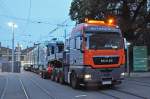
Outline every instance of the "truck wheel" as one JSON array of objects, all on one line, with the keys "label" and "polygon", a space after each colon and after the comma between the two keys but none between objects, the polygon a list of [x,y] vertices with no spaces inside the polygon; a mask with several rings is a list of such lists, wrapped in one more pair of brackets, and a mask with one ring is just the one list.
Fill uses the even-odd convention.
[{"label": "truck wheel", "polygon": [[56,74],[55,79],[56,80],[54,81],[59,82],[59,79]]},{"label": "truck wheel", "polygon": [[41,78],[45,79],[46,77],[45,78],[45,73],[43,71],[41,74]]},{"label": "truck wheel", "polygon": [[76,74],[72,74],[71,76],[71,80],[70,84],[71,82],[71,87],[75,89],[78,89],[79,88],[79,84],[78,80],[76,76]]},{"label": "truck wheel", "polygon": [[62,73],[58,74],[60,75],[59,78],[59,82],[60,84],[64,84],[65,80],[64,82],[64,74]]},{"label": "truck wheel", "polygon": [[47,74],[47,78],[50,79],[51,77],[51,75],[49,74]]},{"label": "truck wheel", "polygon": [[51,80],[54,81],[55,79],[54,75],[52,73],[51,78]]},{"label": "truck wheel", "polygon": [[46,79],[46,73],[43,73],[43,79]]},{"label": "truck wheel", "polygon": [[59,83],[62,84],[64,84],[64,78],[62,77],[59,78]]},{"label": "truck wheel", "polygon": [[110,85],[109,86],[110,90],[111,89],[115,88],[115,86],[116,85],[112,84]]},{"label": "truck wheel", "polygon": [[41,72],[41,78],[43,78],[43,72]]}]

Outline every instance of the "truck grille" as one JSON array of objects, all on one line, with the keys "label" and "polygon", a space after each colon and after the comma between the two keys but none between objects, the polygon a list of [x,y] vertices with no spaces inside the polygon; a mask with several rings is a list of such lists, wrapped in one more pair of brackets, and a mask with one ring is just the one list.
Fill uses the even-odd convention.
[{"label": "truck grille", "polygon": [[114,64],[118,64],[119,60],[119,57],[117,56],[100,56],[96,57],[93,57],[94,64],[97,65],[105,65]]},{"label": "truck grille", "polygon": [[102,78],[102,81],[112,81],[112,78]]}]

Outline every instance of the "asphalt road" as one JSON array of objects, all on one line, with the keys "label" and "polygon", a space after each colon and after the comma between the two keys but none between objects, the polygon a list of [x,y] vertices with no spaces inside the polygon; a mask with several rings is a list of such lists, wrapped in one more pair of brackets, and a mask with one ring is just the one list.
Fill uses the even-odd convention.
[{"label": "asphalt road", "polygon": [[140,78],[126,78],[121,85],[119,85],[112,89],[106,88],[92,88],[84,89],[84,88],[77,90],[71,88],[70,86],[66,85],[62,85],[57,83],[50,80],[47,80],[40,78],[40,76],[36,74],[28,72],[24,72],[20,73],[0,73],[0,99],[150,99],[150,77]]}]

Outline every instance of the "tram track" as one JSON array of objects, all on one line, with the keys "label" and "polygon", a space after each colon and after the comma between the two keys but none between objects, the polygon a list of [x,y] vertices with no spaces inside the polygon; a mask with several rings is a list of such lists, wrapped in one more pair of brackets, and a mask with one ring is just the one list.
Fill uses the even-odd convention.
[{"label": "tram track", "polygon": [[[114,99],[122,99],[120,95],[119,96],[115,94],[113,94],[110,92],[109,91],[112,91],[119,94],[119,93],[122,94],[127,95],[125,96],[129,97],[127,96],[134,97],[137,99],[149,99],[147,97],[139,95],[136,93],[131,92],[122,90],[120,89],[114,88],[116,89],[110,89],[107,91],[104,91],[102,90],[98,92],[95,92],[106,96],[107,96]],[[36,79],[33,75],[32,80],[34,80],[34,82],[38,83],[35,81],[38,81],[37,78]],[[57,85],[56,87],[58,87]],[[43,88],[42,86],[41,88]],[[56,99],[55,97],[54,99]],[[30,77],[30,79],[31,79],[31,78]],[[40,85],[40,84],[39,83],[39,85]],[[47,89],[47,91],[48,91],[48,90]],[[124,99],[125,99],[125,98],[124,97]],[[133,97],[133,99],[134,99],[134,98]]]},{"label": "tram track", "polygon": [[[100,92],[101,94],[109,97],[115,99],[120,99],[120,98],[114,95],[108,94],[104,92]],[[32,77],[36,82],[37,77],[36,79],[34,76]],[[59,87],[57,86],[55,85],[55,87]],[[74,99],[76,98],[72,98],[70,99]],[[100,94],[97,92],[96,92],[96,93]],[[56,98],[55,97],[55,99],[56,99]]]},{"label": "tram track", "polygon": [[[115,99],[125,99],[127,98],[122,98],[123,96],[122,95],[126,96],[127,97],[132,97],[132,99],[150,99],[148,98],[143,96],[130,92],[119,89],[115,88],[111,88],[113,89],[110,89],[106,90],[108,89],[105,90],[103,89],[99,91],[100,93],[105,95],[110,96]],[[114,93],[115,93],[115,94],[114,95]]]},{"label": "tram track", "polygon": [[0,95],[0,99],[4,99],[5,93],[6,95],[6,91],[8,84],[8,77],[4,78],[6,79],[6,82],[2,90],[1,97]]},{"label": "tram track", "polygon": [[[119,96],[113,95],[106,92],[104,91],[100,91],[95,93],[99,93],[103,95],[110,97],[110,98],[113,98],[113,99],[122,99]],[[136,96],[137,97],[141,99],[147,99],[142,97],[144,97]],[[124,93],[124,94],[131,95],[131,94]],[[31,78],[36,79],[36,78],[34,78],[34,76]],[[123,93],[123,92],[120,92],[120,93]],[[55,86],[58,87],[58,86]],[[37,76],[37,75],[36,75]],[[36,81],[36,80],[35,80]],[[114,91],[114,90],[113,90]],[[116,91],[116,90],[115,90]],[[132,95],[133,96],[133,95]],[[135,96],[135,95],[134,95]]]},{"label": "tram track", "polygon": [[137,80],[128,80],[126,81],[133,82],[137,82],[133,84],[135,84],[143,86],[150,87],[150,82],[146,82]]},{"label": "tram track", "polygon": [[[8,99],[8,97],[10,97],[11,95],[16,95],[11,93],[13,93],[13,91],[9,91],[14,89],[9,89],[10,88],[10,85],[11,83],[10,83],[11,82],[10,79],[11,77],[9,78],[10,74],[6,75],[3,76],[5,77],[6,81],[5,81],[5,84],[0,96],[0,99]],[[25,87],[24,87],[23,83],[21,80],[17,75],[11,74],[11,76],[13,75],[14,76],[13,78],[16,78],[18,80],[18,83],[16,88],[18,88],[18,90],[20,90],[20,93],[21,93],[20,96],[21,96],[21,99],[30,99],[29,96],[28,96],[27,91],[25,90]],[[20,86],[18,86],[18,84],[20,84]],[[14,85],[11,85],[11,86],[14,86]],[[14,90],[14,91],[16,91]],[[23,94],[21,95],[21,94]],[[23,92],[23,93],[22,93]],[[13,98],[14,99],[14,98]]]},{"label": "tram track", "polygon": [[[128,91],[120,90],[122,89],[118,89],[114,88],[116,89],[110,89],[112,90],[123,93],[137,97],[141,98],[142,99],[148,99],[148,98],[134,93]],[[128,82],[127,83],[133,82],[131,83],[135,82],[137,82],[133,84],[135,85],[138,85],[148,87],[150,87],[150,83],[136,80],[127,80]]]},{"label": "tram track", "polygon": [[112,89],[112,90],[120,92],[126,94],[137,97],[143,99],[149,99],[147,97],[141,96],[137,94],[126,91],[118,89]]},{"label": "tram track", "polygon": [[[130,91],[126,91],[119,89],[115,89],[117,88],[113,89],[110,89],[114,91],[115,91],[129,95],[137,97],[143,99],[149,99],[146,97],[142,96],[135,93],[129,92]],[[136,82],[138,83],[134,83],[134,84],[147,87],[150,87],[150,83],[140,81],[136,80],[128,80],[125,82],[129,83],[132,82]],[[128,81],[129,82],[127,82],[127,81]],[[148,86],[148,84],[149,84],[149,85]]]},{"label": "tram track", "polygon": [[114,95],[110,94],[106,92],[100,91],[101,94],[111,97],[115,99],[121,99],[121,98]]},{"label": "tram track", "polygon": [[[52,95],[47,89],[42,87],[37,81],[32,79],[28,77],[29,80],[37,87],[46,94],[51,98],[49,99],[58,99]],[[32,76],[32,78],[33,78],[33,77]]]},{"label": "tram track", "polygon": [[[115,91],[129,95],[134,96],[138,98],[145,99],[150,99],[147,97],[145,97],[131,92],[122,90],[120,89],[115,89],[117,88],[113,89],[110,89],[114,91]],[[126,81],[130,81],[126,83],[135,82],[137,83],[134,83],[134,84],[147,87],[150,87],[150,83],[136,80],[128,80]]]}]

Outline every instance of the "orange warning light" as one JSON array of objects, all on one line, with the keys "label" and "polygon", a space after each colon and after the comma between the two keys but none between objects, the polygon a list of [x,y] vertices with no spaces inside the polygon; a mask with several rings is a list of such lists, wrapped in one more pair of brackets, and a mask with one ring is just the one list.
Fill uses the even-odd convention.
[{"label": "orange warning light", "polygon": [[113,25],[114,23],[114,19],[109,19],[108,22],[109,25]]}]

